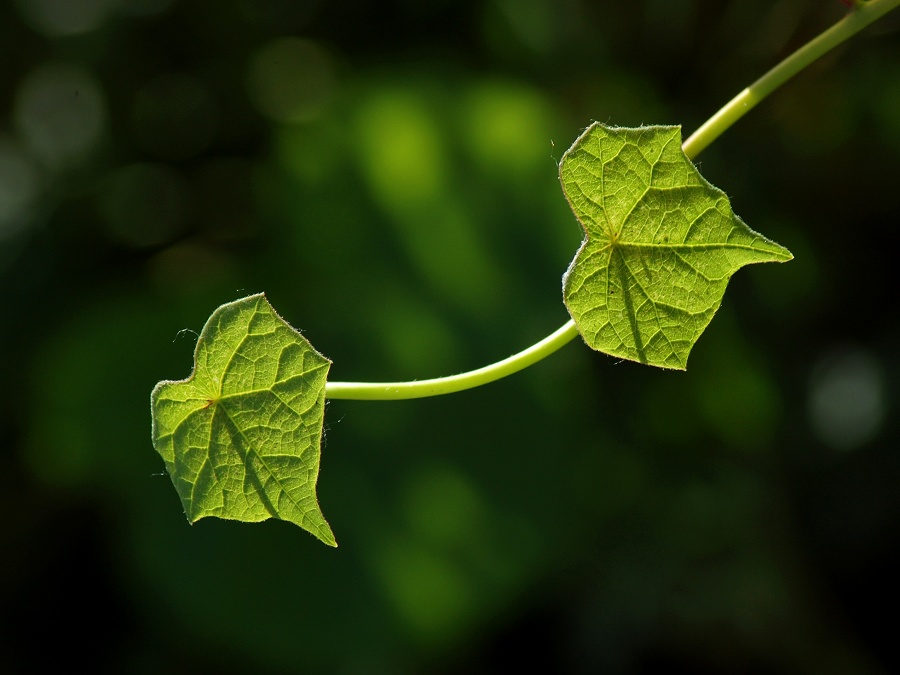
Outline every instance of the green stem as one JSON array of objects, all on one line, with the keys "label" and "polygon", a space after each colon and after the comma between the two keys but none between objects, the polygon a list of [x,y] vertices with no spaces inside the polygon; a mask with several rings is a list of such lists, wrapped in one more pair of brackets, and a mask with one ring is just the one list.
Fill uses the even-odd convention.
[{"label": "green stem", "polygon": [[[694,158],[755,105],[813,62],[900,4],[900,0],[869,0],[858,4],[843,19],[792,54],[739,94],[714,115],[683,143],[683,150],[690,159]],[[331,399],[376,400],[397,400],[427,397],[452,393],[486,384],[510,375],[545,358],[579,335],[574,321],[570,320],[551,335],[521,352],[493,364],[458,375],[418,381],[379,383],[333,382],[326,383],[326,396]]]},{"label": "green stem", "polygon": [[452,393],[486,384],[510,375],[539,361],[556,351],[579,334],[574,321],[570,320],[551,335],[521,352],[493,364],[458,375],[419,381],[386,383],[367,383],[327,382],[326,387],[326,397],[333,399],[377,400],[394,400],[426,397]]},{"label": "green stem", "polygon": [[888,12],[900,6],[900,0],[870,0],[856,4],[844,18],[789,56],[736,96],[706,122],[683,143],[683,151],[692,160],[720,135],[757,104],[795,75],[821,57]]}]

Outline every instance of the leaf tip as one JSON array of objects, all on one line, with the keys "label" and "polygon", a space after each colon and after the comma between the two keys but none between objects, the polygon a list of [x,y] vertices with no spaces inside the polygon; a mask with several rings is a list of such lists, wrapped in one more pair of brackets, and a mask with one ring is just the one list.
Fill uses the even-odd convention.
[{"label": "leaf tip", "polygon": [[[305,523],[301,524],[296,522],[300,527],[310,533],[324,544],[334,548],[338,548],[338,544],[332,530],[326,521],[322,517],[322,522],[314,528]],[[321,511],[318,515],[321,517]]]}]

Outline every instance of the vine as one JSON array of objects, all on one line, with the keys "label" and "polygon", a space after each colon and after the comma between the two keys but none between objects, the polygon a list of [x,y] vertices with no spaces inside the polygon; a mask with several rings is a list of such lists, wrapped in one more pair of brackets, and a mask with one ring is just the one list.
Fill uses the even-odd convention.
[{"label": "vine", "polygon": [[209,516],[253,522],[275,517],[299,525],[330,546],[337,543],[320,509],[316,495],[325,399],[398,400],[449,394],[493,382],[539,362],[579,335],[594,350],[662,368],[685,369],[692,346],[716,313],[731,275],[746,264],[790,261],[791,253],[748,227],[731,209],[727,196],[701,176],[691,161],[758,103],[820,57],[899,5],[900,0],[843,0],[851,8],[845,17],[744,89],[682,143],[680,126],[648,126],[631,129],[592,124],[563,156],[559,166],[562,189],[586,235],[563,280],[564,301],[572,319],[543,340],[501,361],[459,375],[407,382],[327,382],[330,362],[279,316],[261,293],[223,305],[211,315],[196,344],[194,370],[186,380],[159,382],[151,394],[153,444],[165,462],[190,522]]}]

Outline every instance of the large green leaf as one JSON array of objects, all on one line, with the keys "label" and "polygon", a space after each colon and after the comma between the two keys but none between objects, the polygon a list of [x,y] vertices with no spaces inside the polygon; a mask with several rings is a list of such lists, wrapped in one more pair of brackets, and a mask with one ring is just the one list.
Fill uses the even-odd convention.
[{"label": "large green leaf", "polygon": [[685,369],[691,348],[717,311],[730,276],[745,264],[791,260],[790,252],[747,227],[732,211],[727,196],[704,179],[681,149],[680,126],[617,128],[594,123],[575,142],[560,161],[560,179],[568,201],[587,236],[564,278],[564,302],[589,347],[615,356],[665,368]]},{"label": "large green leaf", "polygon": [[190,523],[209,515],[253,523],[275,517],[298,525],[333,547],[336,541],[318,506],[315,489],[319,468],[326,378],[330,363],[276,313],[261,293],[222,306],[211,315],[196,344],[194,372],[184,381],[160,381],[152,392],[153,444],[164,460]]}]

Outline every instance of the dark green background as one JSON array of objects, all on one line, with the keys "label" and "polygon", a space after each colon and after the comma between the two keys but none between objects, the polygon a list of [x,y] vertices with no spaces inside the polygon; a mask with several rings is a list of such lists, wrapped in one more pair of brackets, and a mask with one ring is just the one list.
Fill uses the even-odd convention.
[{"label": "dark green background", "polygon": [[333,363],[333,380],[425,378],[479,367],[527,346],[566,322],[559,281],[582,238],[558,185],[555,162],[589,122],[682,124],[689,133],[740,89],[844,13],[839,0],[605,2],[533,0],[338,2],[290,0],[17,0],[0,5],[0,330],[2,366],[0,506],[0,671],[35,671],[59,656],[91,672],[454,673],[520,672],[529,665],[560,673],[877,673],[898,668],[893,617],[900,513],[897,401],[900,361],[894,261],[898,235],[900,131],[900,18],[892,15],[809,69],[743,120],[700,157],[700,167],[749,225],[792,249],[796,261],[739,271],[683,374],[618,362],[574,343],[530,370],[490,386],[444,398],[397,403],[330,402],[318,496],[341,546],[333,551],[287,523],[242,524],[208,519],[190,527],[150,440],[149,391],[158,380],[189,375],[195,334],[218,304],[259,291]]}]

